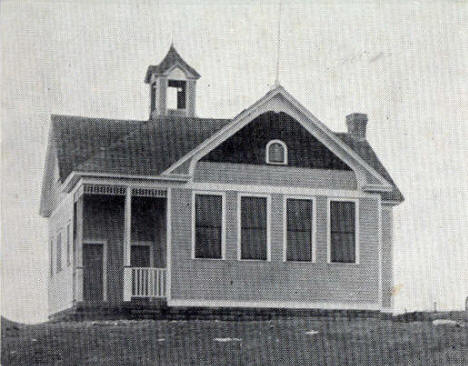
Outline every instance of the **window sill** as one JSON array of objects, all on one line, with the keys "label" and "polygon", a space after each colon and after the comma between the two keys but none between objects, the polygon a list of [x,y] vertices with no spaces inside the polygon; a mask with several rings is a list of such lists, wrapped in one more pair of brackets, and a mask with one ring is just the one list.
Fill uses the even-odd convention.
[{"label": "window sill", "polygon": [[316,261],[312,260],[303,261],[293,260],[283,260],[283,263],[297,263],[312,264],[316,264]]},{"label": "window sill", "polygon": [[361,264],[358,262],[327,262],[328,265],[339,266],[358,266]]},{"label": "window sill", "polygon": [[193,257],[190,259],[200,261],[223,261],[226,259],[224,258],[203,258]]},{"label": "window sill", "polygon": [[246,259],[238,258],[237,261],[242,262],[263,262],[268,263],[272,261],[268,259]]}]

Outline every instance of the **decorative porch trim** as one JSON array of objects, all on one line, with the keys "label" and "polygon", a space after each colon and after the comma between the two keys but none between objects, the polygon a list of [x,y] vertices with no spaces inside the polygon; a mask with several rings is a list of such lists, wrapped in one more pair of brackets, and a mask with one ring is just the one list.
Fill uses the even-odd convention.
[{"label": "decorative porch trim", "polygon": [[139,180],[155,182],[166,182],[183,183],[189,181],[190,177],[186,175],[175,174],[171,174],[171,176],[153,176],[131,175],[127,174],[107,173],[100,173],[84,172],[72,171],[66,179],[61,186],[61,191],[67,193],[71,191],[76,184],[80,178],[91,178],[110,179],[114,178],[121,179],[128,179],[132,181]]},{"label": "decorative porch trim", "polygon": [[132,188],[132,196],[147,197],[162,198],[166,198],[167,194],[167,190],[163,189],[142,188]]},{"label": "decorative porch trim", "polygon": [[109,195],[122,195],[122,196],[126,194],[126,186],[108,185],[87,184],[83,184],[83,193],[86,194],[95,194],[102,195],[100,194]]},{"label": "decorative porch trim", "polygon": [[[76,202],[83,194],[98,195],[112,195],[125,196],[127,187],[123,185],[105,184],[84,183],[78,187],[74,194],[74,201]],[[167,194],[167,190],[162,188],[131,187],[130,187],[132,196],[161,198],[166,198]]]}]

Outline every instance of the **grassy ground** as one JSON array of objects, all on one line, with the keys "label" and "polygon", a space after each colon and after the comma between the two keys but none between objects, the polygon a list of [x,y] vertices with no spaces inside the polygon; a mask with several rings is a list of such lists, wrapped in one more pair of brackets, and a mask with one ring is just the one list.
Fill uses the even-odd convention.
[{"label": "grassy ground", "polygon": [[[435,326],[429,321],[401,322],[377,319],[357,319],[291,318],[266,321],[204,321],[200,320],[178,321],[152,320],[130,321],[60,322],[26,326],[6,322],[2,322],[2,365],[36,365],[40,364],[65,365],[137,365],[356,365],[468,365],[468,327]],[[316,330],[317,334],[306,334]]]}]

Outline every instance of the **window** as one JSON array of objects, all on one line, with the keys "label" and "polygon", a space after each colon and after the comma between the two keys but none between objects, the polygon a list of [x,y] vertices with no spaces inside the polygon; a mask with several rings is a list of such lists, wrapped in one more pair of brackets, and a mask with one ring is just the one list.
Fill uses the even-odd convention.
[{"label": "window", "polygon": [[153,112],[156,108],[156,83],[152,83],[154,84],[151,84],[150,100],[151,104],[151,112]]},{"label": "window", "polygon": [[286,201],[286,226],[285,231],[286,255],[285,260],[290,261],[313,261],[313,201],[310,199],[287,198]]},{"label": "window", "polygon": [[54,261],[53,252],[53,240],[51,240],[50,243],[50,254],[49,252],[50,275],[52,278],[53,274],[53,259]]},{"label": "window", "polygon": [[71,226],[69,223],[67,226],[67,247],[67,265],[70,266],[71,262],[71,237],[72,235],[71,230]]},{"label": "window", "polygon": [[56,245],[57,246],[56,253],[57,258],[56,259],[56,271],[59,272],[62,270],[62,248],[61,237],[61,233],[58,233]]},{"label": "window", "polygon": [[240,259],[245,260],[269,260],[269,252],[268,247],[269,243],[268,230],[268,202],[267,197],[245,196],[240,196]]},{"label": "window", "polygon": [[352,263],[356,263],[357,245],[356,224],[357,220],[356,215],[356,202],[352,201],[330,201],[329,211],[330,229],[329,237],[330,243],[330,262]]},{"label": "window", "polygon": [[266,162],[269,164],[273,164],[286,165],[288,161],[287,154],[287,148],[285,143],[279,140],[272,140],[267,144],[266,149]]},{"label": "window", "polygon": [[186,81],[182,80],[168,80],[167,101],[167,107],[170,109],[186,109]]},{"label": "window", "polygon": [[195,225],[193,235],[193,258],[223,259],[223,243],[224,239],[223,226],[223,201],[224,197],[222,195],[206,194],[194,194],[194,221]]}]

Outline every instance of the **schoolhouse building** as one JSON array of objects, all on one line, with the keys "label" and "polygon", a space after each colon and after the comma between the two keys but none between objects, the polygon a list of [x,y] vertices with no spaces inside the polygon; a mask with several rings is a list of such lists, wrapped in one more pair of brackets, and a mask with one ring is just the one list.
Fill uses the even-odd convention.
[{"label": "schoolhouse building", "polygon": [[127,304],[163,304],[169,307],[319,309],[348,309],[392,311],[392,209],[403,201],[403,196],[366,139],[367,116],[358,112],[346,116],[347,132],[332,132],[279,84],[232,119],[201,118],[196,114],[196,84],[200,76],[172,47],[159,65],[149,66],[144,80],[149,86],[150,110],[148,121],[118,120],[52,114],[42,189],[40,213],[49,220],[49,315],[54,316],[87,304],[117,308]]}]

